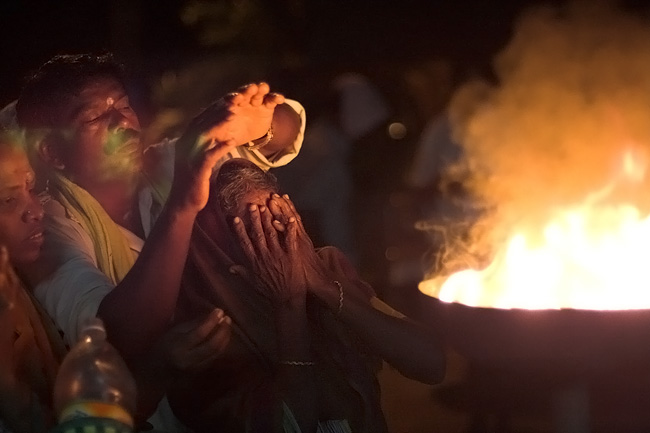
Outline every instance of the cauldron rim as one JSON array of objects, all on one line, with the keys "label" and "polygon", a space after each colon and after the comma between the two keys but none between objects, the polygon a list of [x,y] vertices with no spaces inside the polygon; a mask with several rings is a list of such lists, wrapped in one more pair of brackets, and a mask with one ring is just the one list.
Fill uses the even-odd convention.
[{"label": "cauldron rim", "polygon": [[560,309],[546,309],[532,310],[519,308],[507,309],[470,306],[458,303],[449,303],[433,298],[434,325],[444,341],[462,355],[478,362],[497,366],[514,367],[523,363],[586,366],[595,370],[614,368],[626,365],[650,363],[650,309],[612,310]]}]

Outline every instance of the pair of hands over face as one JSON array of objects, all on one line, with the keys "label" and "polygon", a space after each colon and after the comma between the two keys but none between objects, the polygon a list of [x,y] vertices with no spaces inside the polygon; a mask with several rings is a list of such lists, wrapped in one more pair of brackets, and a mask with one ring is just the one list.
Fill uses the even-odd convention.
[{"label": "pair of hands over face", "polygon": [[248,209],[247,222],[239,217],[234,218],[232,225],[243,252],[263,294],[277,306],[304,302],[307,292],[314,287],[321,287],[331,280],[326,269],[317,255],[312,242],[305,230],[300,217],[291,201],[287,195],[282,197],[274,193],[265,205],[250,205]]},{"label": "pair of hands over face", "polygon": [[[248,261],[248,265],[258,282],[257,287],[278,307],[291,304],[304,302],[306,295],[310,288],[326,285],[331,281],[324,266],[316,253],[312,242],[305,230],[300,217],[288,196],[273,194],[265,205],[250,205],[247,209],[248,215],[237,217],[232,221],[232,228]],[[192,372],[200,371],[222,356],[228,345],[231,335],[231,320],[221,309],[217,309],[207,316],[175,326],[165,337],[164,345],[168,362],[177,369]]]}]

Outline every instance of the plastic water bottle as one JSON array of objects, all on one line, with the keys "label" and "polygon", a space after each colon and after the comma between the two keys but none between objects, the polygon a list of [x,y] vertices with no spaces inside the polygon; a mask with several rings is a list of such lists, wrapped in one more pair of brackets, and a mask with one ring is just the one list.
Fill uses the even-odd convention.
[{"label": "plastic water bottle", "polygon": [[88,320],[81,333],[79,341],[66,356],[61,366],[54,385],[54,406],[60,426],[65,424],[94,423],[104,420],[112,424],[116,421],[120,427],[118,431],[129,431],[133,429],[133,417],[136,407],[136,389],[135,382],[125,363],[117,351],[106,339],[106,331],[100,318]]}]

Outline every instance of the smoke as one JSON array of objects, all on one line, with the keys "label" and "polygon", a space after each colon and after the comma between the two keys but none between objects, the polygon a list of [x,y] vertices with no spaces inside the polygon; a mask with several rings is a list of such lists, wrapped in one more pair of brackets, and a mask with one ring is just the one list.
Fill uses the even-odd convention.
[{"label": "smoke", "polygon": [[482,210],[481,216],[467,238],[448,247],[448,252],[484,251],[502,242],[513,230],[539,228],[556,209],[583,203],[608,186],[612,193],[597,200],[633,201],[646,213],[650,207],[650,179],[640,175],[624,181],[620,171],[626,157],[628,164],[645,167],[645,158],[650,156],[650,25],[646,19],[618,9],[611,3],[578,2],[560,7],[544,6],[526,11],[517,21],[512,39],[493,61],[497,84],[480,81],[468,83],[459,89],[452,100],[449,112],[455,139],[462,144],[464,159],[447,172],[447,181],[460,181]]}]

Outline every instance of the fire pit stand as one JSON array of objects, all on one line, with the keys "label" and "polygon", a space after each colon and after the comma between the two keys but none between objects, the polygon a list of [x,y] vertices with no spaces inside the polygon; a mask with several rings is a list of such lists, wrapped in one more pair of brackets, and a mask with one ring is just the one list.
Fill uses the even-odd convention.
[{"label": "fire pit stand", "polygon": [[510,421],[518,414],[536,416],[545,421],[549,431],[560,433],[631,432],[650,431],[650,311],[642,310],[616,311],[557,310],[505,310],[469,307],[459,304],[448,304],[432,298],[431,308],[432,326],[439,331],[444,342],[468,361],[468,370],[464,381],[442,390],[436,395],[443,403],[468,411],[473,417],[471,432],[513,432]]}]

